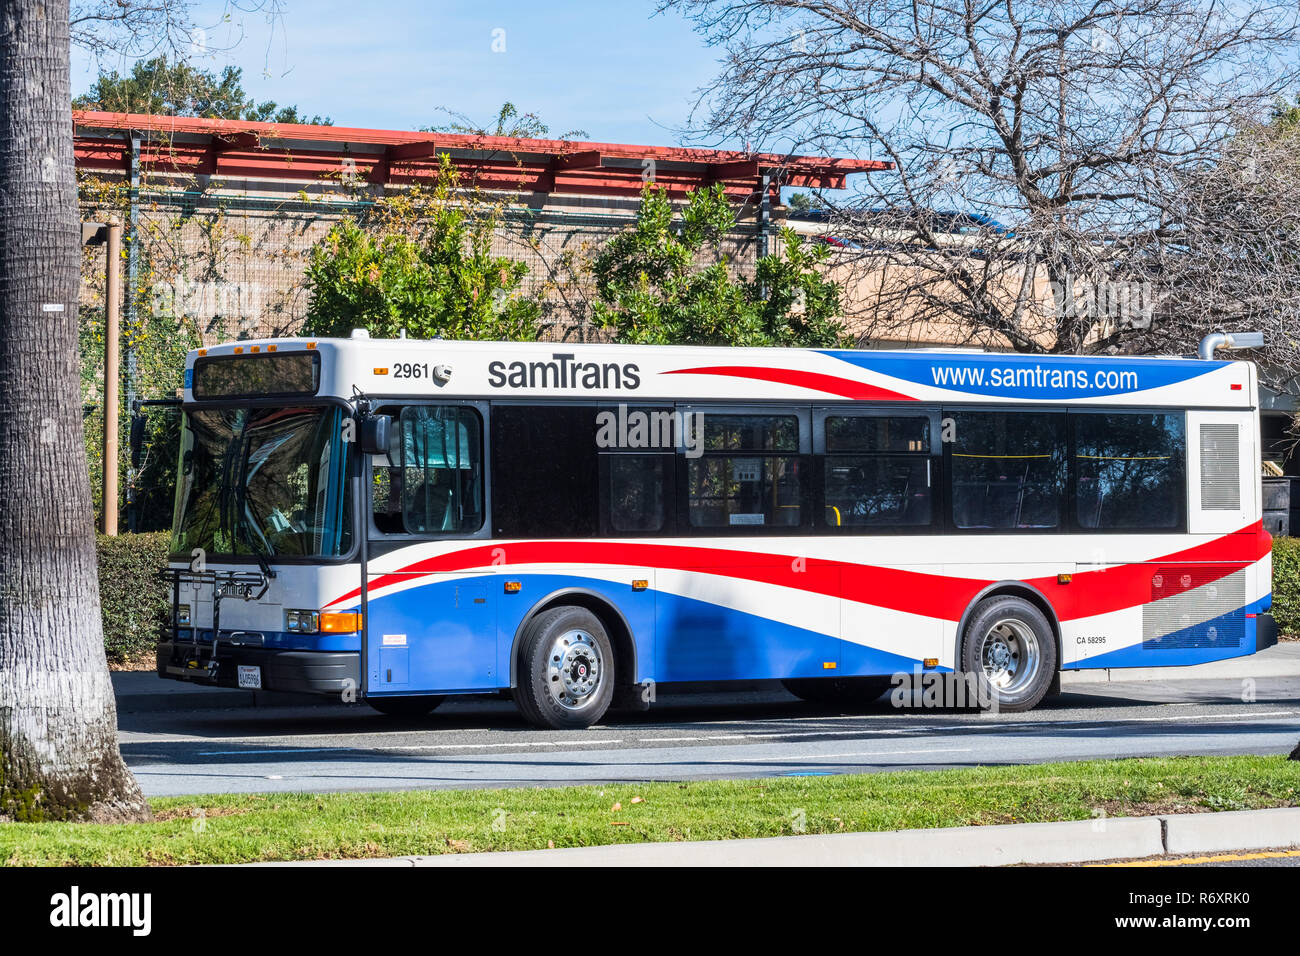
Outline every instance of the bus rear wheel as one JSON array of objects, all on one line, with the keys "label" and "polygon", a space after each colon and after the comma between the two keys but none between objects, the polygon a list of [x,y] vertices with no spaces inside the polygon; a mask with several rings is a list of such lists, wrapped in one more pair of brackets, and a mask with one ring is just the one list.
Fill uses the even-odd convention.
[{"label": "bus rear wheel", "polygon": [[615,676],[613,649],[605,628],[597,616],[584,607],[562,606],[541,612],[528,624],[521,643],[514,699],[521,714],[530,722],[541,727],[557,729],[577,729],[593,725],[603,717],[612,699]]},{"label": "bus rear wheel", "polygon": [[783,686],[793,695],[807,702],[833,706],[862,706],[872,703],[889,689],[892,680],[887,676],[869,676],[865,677],[844,677],[787,679],[782,681]]},{"label": "bus rear wheel", "polygon": [[438,696],[401,696],[397,697],[367,697],[366,702],[375,710],[387,716],[410,719],[424,717],[439,706],[445,698]]},{"label": "bus rear wheel", "polygon": [[961,664],[964,674],[974,674],[980,685],[980,697],[998,711],[1019,712],[1031,710],[1048,694],[1057,671],[1058,657],[1053,630],[1042,610],[1026,599],[1005,595],[988,599],[977,605],[965,632],[962,644]]}]

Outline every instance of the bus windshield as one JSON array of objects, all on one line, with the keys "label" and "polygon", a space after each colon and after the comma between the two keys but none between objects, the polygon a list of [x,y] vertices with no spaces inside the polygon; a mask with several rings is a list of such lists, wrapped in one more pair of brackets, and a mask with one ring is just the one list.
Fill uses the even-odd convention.
[{"label": "bus windshield", "polygon": [[209,557],[232,556],[340,557],[351,551],[353,522],[346,491],[348,445],[341,440],[342,410],[332,406],[263,408],[235,407],[195,409],[186,413],[181,445],[171,551],[188,559],[199,548]]}]

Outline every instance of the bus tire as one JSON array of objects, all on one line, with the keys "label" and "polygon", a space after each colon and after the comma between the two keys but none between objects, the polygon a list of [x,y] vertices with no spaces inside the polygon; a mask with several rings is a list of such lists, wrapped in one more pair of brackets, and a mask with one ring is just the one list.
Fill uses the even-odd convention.
[{"label": "bus tire", "polygon": [[877,700],[892,685],[889,676],[867,676],[863,677],[835,677],[786,679],[781,682],[789,693],[807,702],[832,706],[843,706],[850,707],[867,705]]},{"label": "bus tire", "polygon": [[611,703],[616,675],[612,644],[600,619],[585,607],[561,606],[544,611],[529,622],[521,641],[514,700],[523,717],[537,726],[555,729],[576,729],[591,726],[601,719]]},{"label": "bus tire", "polygon": [[980,700],[989,702],[985,708],[1008,712],[1021,712],[1033,709],[1047,695],[1057,673],[1058,657],[1054,632],[1046,617],[1038,607],[1026,599],[1010,595],[991,597],[977,605],[963,636],[961,666],[964,674],[974,674],[979,684]]},{"label": "bus tire", "polygon": [[427,695],[425,696],[367,697],[366,701],[373,709],[386,716],[410,719],[424,717],[435,709],[442,703],[444,698],[440,696]]}]

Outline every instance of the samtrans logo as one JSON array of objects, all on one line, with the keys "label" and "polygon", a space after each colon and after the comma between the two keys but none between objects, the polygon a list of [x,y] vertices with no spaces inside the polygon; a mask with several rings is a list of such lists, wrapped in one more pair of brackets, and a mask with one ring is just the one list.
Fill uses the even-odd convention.
[{"label": "samtrans logo", "polygon": [[551,361],[515,362],[507,363],[500,361],[491,362],[488,367],[490,386],[496,388],[577,389],[632,390],[640,386],[639,367],[634,363],[625,364],[576,361],[572,353],[554,353]]}]

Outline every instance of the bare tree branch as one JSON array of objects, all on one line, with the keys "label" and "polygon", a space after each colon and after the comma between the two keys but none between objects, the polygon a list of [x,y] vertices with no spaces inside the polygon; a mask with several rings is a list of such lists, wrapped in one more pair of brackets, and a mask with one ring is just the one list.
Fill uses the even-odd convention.
[{"label": "bare tree branch", "polygon": [[[1143,296],[1170,291],[1160,276],[1187,275],[1190,242],[1222,246],[1230,237],[1204,222],[1229,185],[1208,174],[1296,83],[1300,17],[1293,4],[1236,5],[1206,0],[1087,0],[1080,2],[941,0],[665,0],[660,9],[681,11],[722,55],[718,77],[701,92],[691,123],[697,141],[741,140],[754,149],[799,148],[891,159],[897,171],[877,175],[839,210],[833,230],[851,251],[840,253],[838,269],[870,294],[849,297],[862,339],[897,340],[942,328],[954,344],[978,344],[1032,351],[1078,352],[1162,342],[1183,352],[1207,322],[1253,318],[1254,308],[1228,298],[1245,274],[1179,292],[1158,309]],[[1222,269],[1277,268],[1281,259],[1257,250],[1244,259],[1218,258]],[[1274,236],[1280,210],[1260,210],[1268,236]],[[1158,340],[1144,326],[1155,315],[1168,324]],[[1097,309],[1098,301],[1123,305],[1123,317]],[[1213,193],[1191,204],[1186,190],[1205,188]],[[1282,294],[1290,277],[1272,284]]]}]

